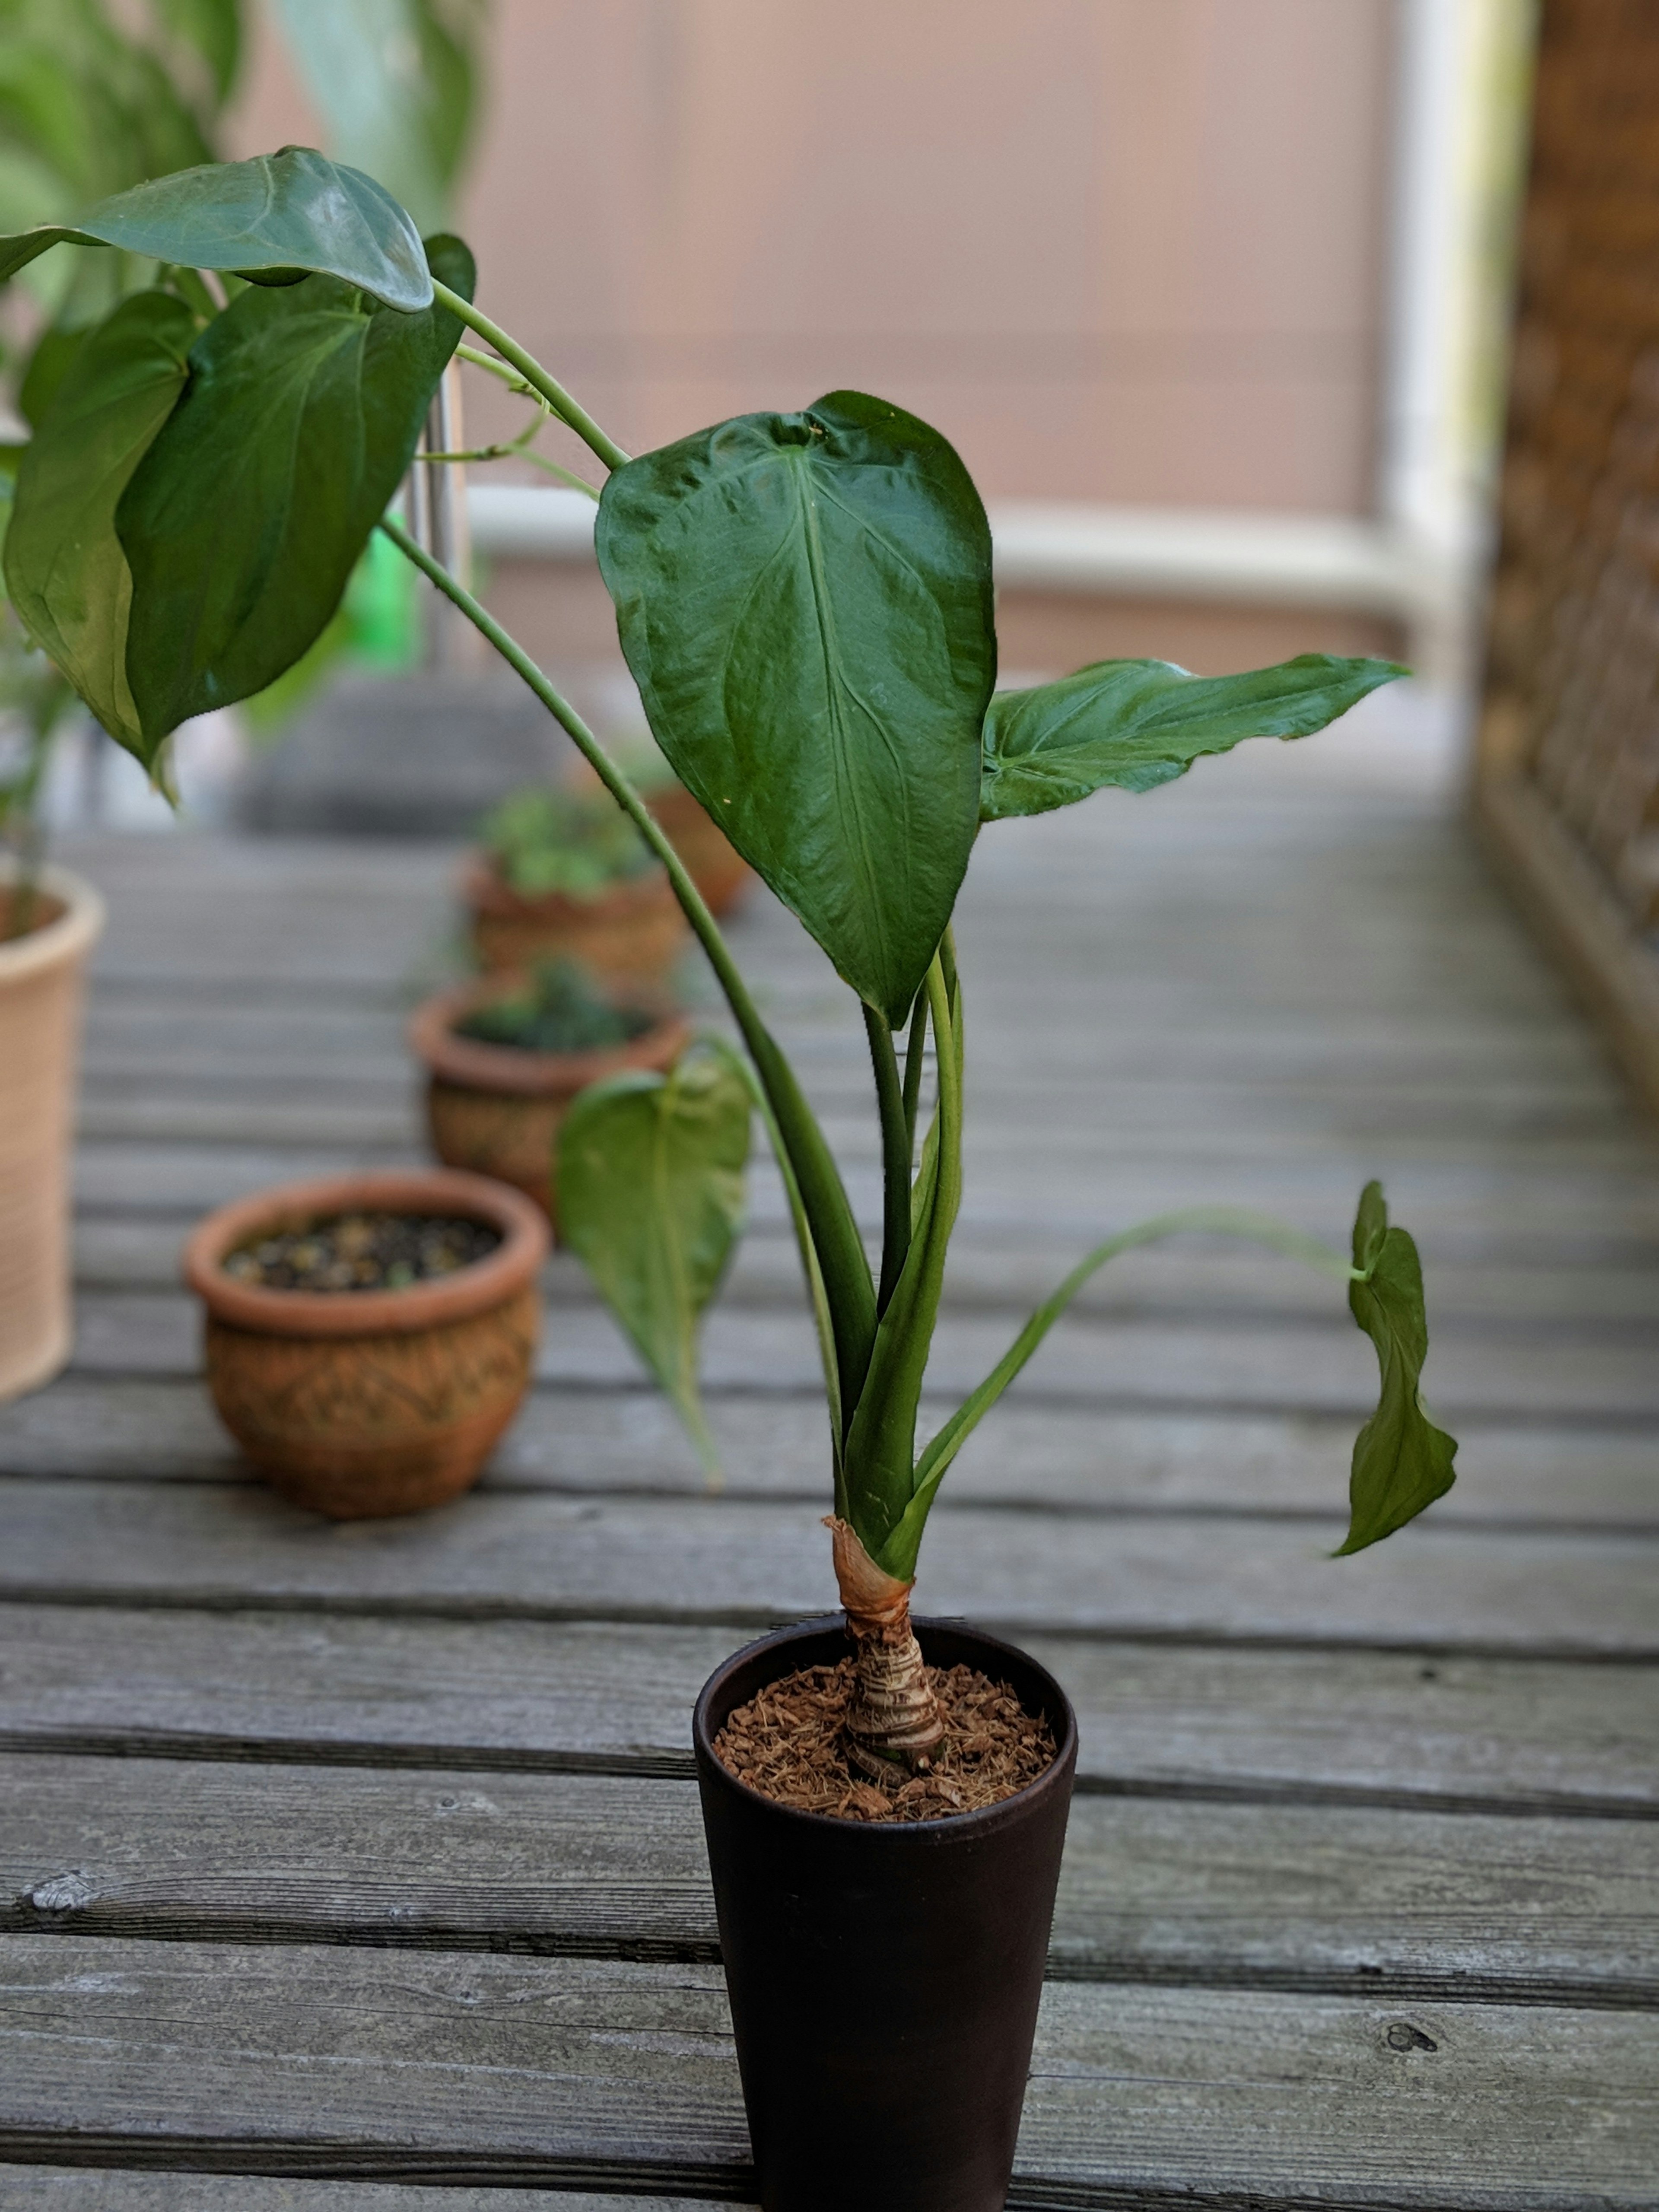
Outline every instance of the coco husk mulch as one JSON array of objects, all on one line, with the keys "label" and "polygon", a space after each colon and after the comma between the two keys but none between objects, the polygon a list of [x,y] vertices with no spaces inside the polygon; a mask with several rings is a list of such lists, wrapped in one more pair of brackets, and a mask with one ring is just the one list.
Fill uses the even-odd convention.
[{"label": "coco husk mulch", "polygon": [[854,1685],[854,1662],[848,1657],[832,1666],[808,1668],[781,1679],[732,1713],[714,1746],[724,1765],[747,1785],[793,1808],[862,1821],[916,1821],[979,1810],[1011,1796],[1042,1775],[1055,1757],[1055,1743],[1047,1719],[1025,1713],[1010,1688],[964,1665],[928,1673],[945,1725],[945,1737],[930,1771],[911,1777],[894,1790],[866,1782],[850,1771],[842,1749],[842,1731]]}]

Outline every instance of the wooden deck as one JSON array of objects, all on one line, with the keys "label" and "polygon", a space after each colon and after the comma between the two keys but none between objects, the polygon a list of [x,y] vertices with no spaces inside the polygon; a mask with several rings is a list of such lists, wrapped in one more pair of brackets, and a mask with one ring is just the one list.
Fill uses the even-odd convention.
[{"label": "wooden deck", "polygon": [[[1372,1359],[1328,1284],[1261,1257],[1192,1244],[1127,1259],[1099,1279],[953,1473],[929,1532],[919,1601],[1024,1638],[1066,1682],[1083,1715],[1084,1753],[1014,2197],[1020,2207],[1587,2208],[1659,2203],[1659,1148],[1436,801],[1261,749],[1167,792],[988,831],[960,917],[969,1056],[968,1196],[935,1365],[936,1407],[991,1364],[1031,1302],[1096,1234],[1172,1203],[1247,1201],[1342,1237],[1362,1179],[1381,1174],[1429,1269],[1431,1403],[1462,1440],[1458,1487],[1420,1526],[1357,1560],[1330,1561]],[[336,1528],[287,1509],[246,1476],[205,1405],[176,1250],[202,1208],[267,1182],[418,1153],[400,1023],[411,979],[443,945],[449,857],[426,850],[132,837],[70,854],[112,899],[86,1052],[76,1359],[52,1388],[0,1413],[1,2207],[57,2212],[473,2212],[486,2202],[579,2212],[746,2197],[747,2154],[687,1749],[689,1705],[707,1670],[750,1632],[831,1601],[816,1364],[775,1182],[757,1176],[753,1224],[708,1338],[712,1411],[731,1468],[717,1498],[574,1268],[556,1262],[537,1391],[478,1492],[429,1517]],[[875,1226],[879,1212],[863,1037],[844,994],[785,915],[758,900],[735,933]]]}]

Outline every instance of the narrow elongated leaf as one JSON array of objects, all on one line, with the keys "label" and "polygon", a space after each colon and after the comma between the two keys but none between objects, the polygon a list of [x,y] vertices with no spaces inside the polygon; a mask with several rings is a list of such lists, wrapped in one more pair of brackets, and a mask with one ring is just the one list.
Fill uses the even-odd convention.
[{"label": "narrow elongated leaf", "polygon": [[168,264],[258,276],[306,272],[329,275],[368,293],[390,308],[413,313],[433,301],[430,276],[414,223],[395,200],[370,178],[307,148],[288,148],[273,155],[178,170],[100,203],[67,225],[45,225],[0,240],[0,283],[58,242],[112,246]]},{"label": "narrow elongated leaf", "polygon": [[1353,1232],[1353,1263],[1364,1278],[1350,1285],[1349,1303],[1355,1320],[1373,1340],[1381,1375],[1380,1403],[1354,1443],[1350,1485],[1351,1526],[1338,1556],[1356,1552],[1395,1532],[1453,1486],[1455,1440],[1432,1423],[1421,1400],[1418,1382],[1429,1346],[1421,1271],[1415,1243],[1405,1230],[1390,1225],[1381,1186],[1373,1181],[1362,1193]]},{"label": "narrow elongated leaf", "polygon": [[143,750],[137,713],[127,680],[125,659],[132,580],[115,528],[115,509],[126,484],[183,392],[195,320],[182,301],[150,290],[131,296],[78,345],[20,466],[14,518],[7,536],[4,562],[7,591],[24,625],[108,732],[133,750]]},{"label": "narrow elongated leaf", "polygon": [[599,565],[617,606],[619,635],[660,749],[723,830],[806,927],[853,988],[896,1029],[902,1026],[951,913],[976,832],[981,726],[994,678],[989,534],[977,492],[949,443],[916,418],[863,393],[836,392],[797,414],[744,416],[630,462],[608,479],[597,521]]},{"label": "narrow elongated leaf", "polygon": [[1395,663],[1310,654],[1266,669],[1206,678],[1156,659],[1097,662],[1053,684],[995,695],[986,714],[981,816],[986,821],[1040,812],[1078,801],[1106,785],[1143,792],[1181,775],[1202,755],[1220,753],[1252,737],[1300,738],[1323,728],[1373,690],[1408,672]]},{"label": "narrow elongated leaf", "polygon": [[[333,277],[314,276],[282,290],[254,287],[239,295],[191,348],[190,386],[120,499],[116,526],[134,578],[126,664],[148,763],[168,732],[188,717],[262,691],[310,647],[335,612],[353,567],[409,465],[434,389],[459,336],[459,322],[437,306],[410,315],[369,305]],[[471,293],[471,258],[457,240],[432,240],[431,257],[454,289]]]},{"label": "narrow elongated leaf", "polygon": [[752,1101],[749,1083],[734,1054],[720,1044],[690,1047],[669,1074],[627,1073],[595,1085],[577,1097],[558,1133],[556,1172],[561,1235],[580,1257],[659,1383],[672,1399],[711,1474],[719,1471],[697,1386],[697,1334],[702,1315],[717,1289],[742,1226]]}]

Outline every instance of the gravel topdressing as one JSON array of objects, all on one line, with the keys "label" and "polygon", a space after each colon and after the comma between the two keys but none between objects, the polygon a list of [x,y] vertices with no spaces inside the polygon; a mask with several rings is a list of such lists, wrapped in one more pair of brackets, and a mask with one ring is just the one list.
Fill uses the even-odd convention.
[{"label": "gravel topdressing", "polygon": [[417,1282],[448,1275],[489,1256],[502,1242],[501,1232],[488,1224],[465,1218],[384,1213],[351,1213],[258,1239],[228,1254],[222,1263],[224,1272],[236,1280],[265,1288],[314,1291],[365,1291],[407,1287]]}]

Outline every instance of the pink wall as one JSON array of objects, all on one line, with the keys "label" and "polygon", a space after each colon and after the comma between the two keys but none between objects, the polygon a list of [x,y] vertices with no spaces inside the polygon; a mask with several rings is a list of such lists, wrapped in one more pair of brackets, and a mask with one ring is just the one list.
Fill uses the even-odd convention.
[{"label": "pink wall", "polygon": [[[491,104],[461,222],[482,262],[481,301],[578,391],[623,444],[635,450],[746,407],[798,405],[838,383],[875,388],[945,428],[991,495],[1363,512],[1373,479],[1390,0],[495,0]],[[250,147],[307,130],[302,106],[266,51],[239,133]],[[493,395],[477,403],[478,427],[509,419]]]}]

